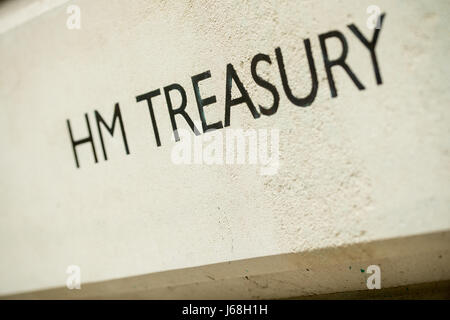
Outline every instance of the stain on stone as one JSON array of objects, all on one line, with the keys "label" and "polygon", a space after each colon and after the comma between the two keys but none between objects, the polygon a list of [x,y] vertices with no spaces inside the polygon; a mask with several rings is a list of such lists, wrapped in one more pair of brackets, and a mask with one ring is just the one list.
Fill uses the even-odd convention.
[{"label": "stain on stone", "polygon": [[364,269],[360,269],[361,273],[364,273],[366,271]]}]

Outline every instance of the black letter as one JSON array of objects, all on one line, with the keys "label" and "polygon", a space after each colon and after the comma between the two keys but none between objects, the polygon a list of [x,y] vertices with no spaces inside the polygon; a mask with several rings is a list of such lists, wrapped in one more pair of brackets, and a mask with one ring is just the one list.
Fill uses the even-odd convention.
[{"label": "black letter", "polygon": [[294,104],[298,106],[305,107],[310,106],[314,100],[316,96],[318,88],[318,82],[317,75],[311,49],[310,40],[305,38],[304,44],[308,59],[309,67],[311,75],[312,83],[312,88],[310,93],[307,97],[303,98],[298,98],[294,96],[289,86],[282,55],[280,47],[275,49],[275,50],[280,72],[280,74],[284,90],[289,100]]},{"label": "black letter", "polygon": [[221,121],[211,124],[207,124],[203,108],[208,105],[216,103],[216,96],[211,96],[207,98],[203,99],[201,97],[199,88],[198,83],[202,80],[207,79],[211,77],[210,70],[203,73],[196,75],[191,78],[193,85],[196,99],[200,117],[202,122],[203,132],[206,132],[211,129],[217,129],[224,128]]},{"label": "black letter", "polygon": [[350,29],[356,36],[365,46],[365,47],[369,49],[377,82],[378,85],[382,84],[382,80],[375,52],[375,46],[376,46],[379,34],[385,15],[386,14],[382,14],[379,19],[380,19],[380,29],[375,29],[372,39],[373,40],[369,43],[366,38],[362,35],[358,28],[353,24],[352,24],[348,26]]},{"label": "black letter", "polygon": [[93,152],[95,161],[96,163],[98,162],[95,147],[92,136],[91,129],[87,113],[86,112],[85,117],[89,134],[90,135],[86,138],[75,141],[73,138],[70,122],[67,118],[67,122],[70,138],[72,143],[73,151],[77,168],[79,168],[80,167],[76,150],[76,146],[77,146],[84,143],[90,142],[92,147]]},{"label": "black letter", "polygon": [[[337,97],[337,93],[331,69],[333,66],[340,65],[348,74],[360,91],[365,89],[361,82],[357,78],[356,76],[345,62],[348,52],[348,46],[346,40],[344,36],[341,32],[337,31],[332,31],[327,33],[319,35],[320,44],[321,46],[325,67],[330,88],[332,98]],[[332,37],[336,37],[342,42],[343,51],[340,57],[333,61],[330,62],[325,42],[327,39]]]},{"label": "black letter", "polygon": [[97,110],[93,111],[95,112],[96,121],[99,134],[105,161],[107,160],[107,156],[105,148],[104,143],[102,132],[100,126],[100,122],[107,129],[109,133],[113,136],[114,130],[116,124],[116,120],[119,119],[119,122],[125,147],[126,153],[129,154],[129,150],[123,123],[119,105],[120,104],[116,103],[111,127],[109,127],[100,114]]},{"label": "black letter", "polygon": [[151,100],[152,98],[157,96],[161,94],[159,89],[156,90],[152,91],[142,95],[136,97],[136,101],[139,102],[143,100],[146,100],[147,102],[151,118],[153,128],[157,145],[158,147],[162,145],[161,144],[157,125],[152,105]]},{"label": "black letter", "polygon": [[[179,141],[180,140],[175,119],[175,114],[181,114],[195,134],[196,135],[200,135],[200,133],[195,126],[193,122],[189,116],[186,112],[185,109],[187,105],[187,99],[185,91],[181,85],[175,83],[171,85],[164,87],[164,90],[168,108],[171,120],[175,141]],[[177,90],[180,92],[182,100],[180,107],[177,109],[173,109],[172,102],[170,98],[170,90]]]},{"label": "black letter", "polygon": [[251,70],[252,76],[255,82],[260,86],[266,89],[272,93],[274,101],[272,107],[268,108],[262,107],[264,106],[259,105],[260,111],[263,114],[268,116],[275,114],[279,106],[280,97],[277,90],[275,86],[269,82],[263,79],[258,75],[256,71],[257,65],[259,61],[264,61],[271,64],[271,60],[269,56],[264,54],[258,54],[253,57],[251,64]]},{"label": "black letter", "polygon": [[[245,102],[250,110],[252,114],[255,119],[260,117],[260,115],[256,109],[248,94],[247,90],[245,88],[237,75],[235,70],[232,64],[227,64],[226,83],[226,91],[225,114],[225,127],[230,126],[230,110],[231,106],[237,105]],[[234,80],[241,94],[241,97],[233,99],[231,99],[231,94],[232,80]]]}]

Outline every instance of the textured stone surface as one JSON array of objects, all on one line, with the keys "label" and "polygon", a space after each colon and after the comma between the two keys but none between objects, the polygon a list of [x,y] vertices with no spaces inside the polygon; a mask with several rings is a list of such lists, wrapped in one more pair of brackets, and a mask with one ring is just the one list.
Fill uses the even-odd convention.
[{"label": "textured stone surface", "polygon": [[[450,229],[449,78],[448,53],[449,1],[376,1],[387,16],[376,48],[384,84],[376,86],[369,53],[346,26],[353,22],[368,36],[366,7],[374,1],[127,1],[80,1],[82,29],[67,30],[65,4],[0,35],[0,147],[0,210],[0,294],[64,286],[66,266],[74,264],[81,266],[83,283],[222,262],[317,249]],[[260,176],[258,167],[247,165],[197,166],[176,166],[170,162],[171,128],[163,95],[154,101],[163,147],[156,147],[145,102],[136,103],[135,96],[177,82],[187,89],[189,114],[199,121],[190,77],[210,69],[213,77],[202,84],[205,95],[217,95],[217,103],[206,108],[208,122],[223,121],[224,113],[226,64],[232,62],[255,104],[270,104],[272,97],[251,79],[250,62],[255,53],[269,53],[273,64],[259,67],[278,89],[282,100],[275,115],[254,120],[246,107],[232,107],[231,122],[233,128],[279,128],[281,165],[277,176]],[[104,163],[98,143],[99,164],[94,164],[87,148],[81,152],[82,169],[75,168],[65,120],[70,118],[77,132],[85,132],[83,115],[88,112],[92,121],[94,108],[109,118],[115,102],[120,102],[132,154],[125,156],[120,140],[109,145],[110,160]],[[360,92],[342,70],[334,70],[339,97],[331,99],[317,35],[332,30],[343,32],[349,44],[348,63],[367,89]],[[273,49],[282,48],[290,84],[295,94],[302,95],[310,91],[309,71],[302,41],[310,38],[319,79],[319,92],[312,106],[302,109],[290,103],[283,91]],[[330,41],[330,51],[339,54],[341,48]]]}]

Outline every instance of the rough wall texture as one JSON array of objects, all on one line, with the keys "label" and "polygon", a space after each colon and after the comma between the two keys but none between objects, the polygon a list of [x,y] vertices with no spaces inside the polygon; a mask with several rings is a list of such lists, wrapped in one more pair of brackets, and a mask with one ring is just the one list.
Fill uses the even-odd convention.
[{"label": "rough wall texture", "polygon": [[[81,9],[82,29],[67,30],[66,4],[0,36],[0,144],[2,151],[0,158],[0,294],[64,285],[67,265],[76,264],[82,268],[84,282],[88,282],[248,258],[289,253],[450,229],[450,151],[449,68],[447,61],[450,5],[448,1],[376,1],[386,16],[376,49],[384,84],[377,86],[369,52],[346,26],[354,22],[369,39],[373,31],[366,28],[366,9],[374,1],[141,1],[75,1]],[[171,162],[172,130],[163,94],[153,102],[163,145],[156,148],[146,102],[136,103],[136,96],[177,82],[187,89],[188,112],[197,122],[199,118],[190,77],[210,69],[212,77],[201,85],[205,96],[216,95],[218,102],[206,108],[208,122],[224,121],[226,63],[232,63],[255,104],[269,105],[273,99],[268,91],[256,85],[250,74],[250,61],[257,52],[270,55],[272,63],[257,67],[261,74],[278,88],[281,100],[277,114],[254,119],[245,105],[232,107],[231,128],[279,128],[281,165],[276,176],[260,176],[258,167],[249,165],[176,165]],[[132,154],[125,156],[120,139],[108,142],[110,159],[104,162],[98,143],[99,164],[94,164],[89,148],[80,149],[81,168],[76,170],[65,119],[70,119],[79,137],[85,133],[84,112],[94,119],[95,108],[109,120],[114,103],[119,102]],[[339,96],[332,99],[317,35],[333,30],[341,30],[349,43],[348,63],[366,88],[360,92],[342,69],[333,69]],[[302,96],[310,91],[311,83],[303,40],[309,37],[319,80],[318,94],[312,106],[303,109],[290,103],[283,91],[274,51],[277,46],[282,49],[290,85],[295,95]],[[328,51],[337,56],[343,49],[330,39]],[[181,118],[179,127],[189,128]]]}]

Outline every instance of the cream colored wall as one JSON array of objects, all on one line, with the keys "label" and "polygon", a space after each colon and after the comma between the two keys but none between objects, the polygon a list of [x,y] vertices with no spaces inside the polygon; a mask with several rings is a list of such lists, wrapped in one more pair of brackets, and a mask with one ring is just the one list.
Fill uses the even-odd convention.
[{"label": "cream colored wall", "polygon": [[[448,56],[449,1],[202,1],[76,1],[58,6],[0,35],[0,144],[2,152],[0,158],[0,295],[65,285],[67,265],[80,265],[83,283],[257,257],[305,251],[450,230],[450,204]],[[273,65],[261,68],[280,93],[280,107],[275,115],[254,120],[245,105],[232,107],[231,128],[276,128],[280,130],[280,169],[275,176],[260,176],[258,167],[247,165],[199,166],[176,165],[171,162],[171,126],[163,95],[154,100],[163,147],[156,147],[146,103],[136,103],[136,96],[177,82],[187,89],[189,115],[199,121],[190,77],[210,69],[213,77],[202,83],[206,95],[217,95],[217,103],[207,107],[208,122],[224,121],[226,63],[232,63],[256,105],[271,103],[270,93],[254,84],[250,71],[250,61],[256,53],[269,53]],[[80,149],[81,169],[76,169],[65,120],[69,118],[79,137],[85,134],[84,113],[88,113],[93,124],[95,108],[109,121],[115,103],[119,101],[131,152],[125,156],[120,139],[107,140],[109,160],[104,162],[95,125],[93,129],[99,162],[95,165],[88,148]],[[333,30],[341,30],[349,43],[348,63],[367,89],[360,92],[339,67],[333,69],[339,96],[331,99],[317,35]],[[310,38],[319,80],[319,91],[312,106],[300,109],[289,102],[282,88],[273,49],[282,48],[290,83],[296,94],[303,95],[311,89],[303,42],[304,38]],[[346,26],[353,22],[368,36],[366,7],[374,3],[387,13],[376,50],[384,84],[377,87],[368,51]],[[67,30],[67,5],[76,3],[81,9],[81,30]],[[341,48],[330,39],[330,51],[339,54]],[[182,118],[176,121],[187,129]],[[421,277],[411,276],[411,284]]]}]

